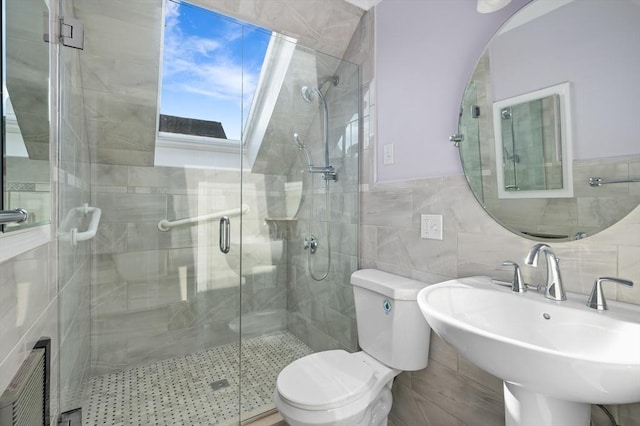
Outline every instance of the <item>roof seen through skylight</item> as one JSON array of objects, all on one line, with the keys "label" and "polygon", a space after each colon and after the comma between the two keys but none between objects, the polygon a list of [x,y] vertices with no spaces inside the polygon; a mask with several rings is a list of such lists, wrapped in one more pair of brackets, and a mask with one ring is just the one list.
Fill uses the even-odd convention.
[{"label": "roof seen through skylight", "polygon": [[220,122],[228,139],[240,140],[243,125],[246,121],[256,89],[271,34],[268,30],[180,1],[166,0],[164,44],[160,114],[199,120]]}]

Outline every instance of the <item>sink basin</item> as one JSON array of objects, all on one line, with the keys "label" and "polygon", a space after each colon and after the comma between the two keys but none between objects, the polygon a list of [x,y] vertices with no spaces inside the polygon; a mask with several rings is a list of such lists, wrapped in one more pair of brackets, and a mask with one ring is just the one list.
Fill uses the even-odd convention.
[{"label": "sink basin", "polygon": [[507,425],[526,424],[589,425],[590,403],[619,404],[640,402],[640,306],[611,301],[608,311],[596,311],[585,306],[587,296],[568,293],[566,302],[555,302],[534,291],[520,294],[492,283],[490,277],[469,277],[445,282],[427,287],[418,293],[418,303],[424,316],[433,330],[472,362],[505,382],[505,413]]}]

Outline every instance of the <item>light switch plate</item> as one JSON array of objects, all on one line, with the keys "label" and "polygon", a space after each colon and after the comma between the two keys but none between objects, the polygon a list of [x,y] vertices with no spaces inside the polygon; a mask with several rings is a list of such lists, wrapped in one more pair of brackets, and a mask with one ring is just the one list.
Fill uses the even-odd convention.
[{"label": "light switch plate", "polygon": [[392,165],[394,162],[394,145],[392,144],[387,144],[383,146],[383,164],[386,165]]}]

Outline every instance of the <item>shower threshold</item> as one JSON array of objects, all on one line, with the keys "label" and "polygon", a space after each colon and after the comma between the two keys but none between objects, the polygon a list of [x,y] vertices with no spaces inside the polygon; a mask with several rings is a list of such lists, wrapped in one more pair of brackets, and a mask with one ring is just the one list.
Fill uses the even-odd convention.
[{"label": "shower threshold", "polygon": [[[242,372],[239,371],[238,358],[239,348],[237,343],[221,346],[185,356],[131,368],[117,372],[88,379],[83,402],[83,425],[135,426],[169,425],[176,426],[219,425],[239,424],[238,412],[243,421],[273,409],[272,395],[278,373],[291,362],[312,352],[307,346],[288,331],[280,331],[266,335],[245,339],[242,343]],[[238,383],[243,391],[241,401],[238,395]]]}]

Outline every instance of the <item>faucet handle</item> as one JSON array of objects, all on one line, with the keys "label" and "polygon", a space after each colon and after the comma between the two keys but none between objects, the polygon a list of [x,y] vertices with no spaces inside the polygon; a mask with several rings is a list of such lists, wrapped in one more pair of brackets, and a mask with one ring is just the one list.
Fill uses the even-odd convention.
[{"label": "faucet handle", "polygon": [[510,267],[514,267],[514,275],[512,281],[512,291],[520,293],[523,293],[527,291],[527,287],[522,278],[521,270],[518,264],[512,261],[504,261],[501,266]]},{"label": "faucet handle", "polygon": [[605,297],[602,288],[602,283],[606,281],[614,282],[614,283],[626,286],[631,287],[633,286],[633,282],[629,280],[611,277],[599,277],[595,282],[591,293],[588,299],[587,304],[588,307],[599,310],[606,310],[608,309]]}]

